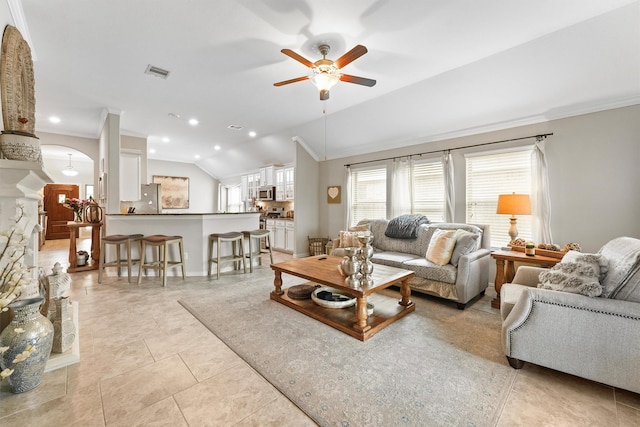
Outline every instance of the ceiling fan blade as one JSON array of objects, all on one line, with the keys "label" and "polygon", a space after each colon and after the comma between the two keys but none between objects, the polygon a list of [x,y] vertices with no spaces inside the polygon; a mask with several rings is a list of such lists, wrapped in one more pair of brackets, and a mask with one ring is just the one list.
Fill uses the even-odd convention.
[{"label": "ceiling fan blade", "polygon": [[309,76],[304,76],[300,77],[275,83],[274,82],[274,86],[278,86],[277,87],[293,83],[301,81],[308,80],[309,78]]},{"label": "ceiling fan blade", "polygon": [[329,91],[327,90],[321,90],[320,93],[320,99],[321,101],[328,100],[329,98]]},{"label": "ceiling fan blade", "polygon": [[360,77],[345,74],[341,74],[340,76],[340,80],[346,82],[353,83],[370,87],[374,86],[376,84],[376,80]]},{"label": "ceiling fan blade", "polygon": [[286,55],[297,61],[310,68],[311,68],[315,65],[313,63],[295,52],[289,49],[282,49],[281,52]]},{"label": "ceiling fan blade", "polygon": [[368,52],[367,48],[361,45],[357,45],[352,49],[348,52],[343,55],[335,61],[334,60],[334,64],[338,69],[342,68],[356,59]]}]

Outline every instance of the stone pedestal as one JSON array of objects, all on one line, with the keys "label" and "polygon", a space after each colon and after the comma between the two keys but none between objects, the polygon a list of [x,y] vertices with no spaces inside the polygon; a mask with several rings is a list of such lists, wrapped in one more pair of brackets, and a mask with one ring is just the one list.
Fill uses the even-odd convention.
[{"label": "stone pedestal", "polygon": [[[24,230],[32,235],[28,247],[32,250],[25,257],[24,261],[25,265],[32,267],[31,274],[34,279],[32,287],[23,290],[20,300],[39,296],[38,283],[38,226],[38,202],[40,198],[38,192],[48,183],[52,182],[51,178],[43,171],[41,165],[37,162],[31,162],[14,160],[0,159],[0,231],[7,231],[15,224],[16,204],[21,203],[24,207],[24,211],[28,219],[24,226]],[[0,319],[0,331],[9,323],[8,316],[4,315]],[[4,267],[1,260],[0,268]]]}]

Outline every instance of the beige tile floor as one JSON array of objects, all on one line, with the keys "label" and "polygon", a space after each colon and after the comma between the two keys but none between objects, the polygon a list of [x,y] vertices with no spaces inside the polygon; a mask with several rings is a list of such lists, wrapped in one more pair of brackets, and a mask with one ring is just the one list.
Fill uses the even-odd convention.
[{"label": "beige tile floor", "polygon": [[[211,291],[212,282],[204,278],[170,279],[167,287],[163,289],[157,279],[145,279],[141,286],[132,285],[112,275],[105,278],[102,285],[97,284],[97,272],[73,273],[72,299],[79,302],[81,363],[44,374],[42,385],[29,393],[15,395],[10,392],[6,382],[0,386],[0,426],[130,426],[153,425],[189,426],[296,426],[315,425],[309,418],[179,305],[177,299]],[[516,375],[497,422],[497,426],[640,426],[640,395],[620,390],[532,365],[527,364]],[[39,264],[49,270],[56,260],[66,265],[68,240],[48,241],[39,255]],[[468,309],[498,312],[490,308],[491,291]],[[253,274],[270,274],[266,263]],[[287,259],[287,255],[276,253],[276,262]],[[88,241],[81,241],[79,249],[87,249]]]}]

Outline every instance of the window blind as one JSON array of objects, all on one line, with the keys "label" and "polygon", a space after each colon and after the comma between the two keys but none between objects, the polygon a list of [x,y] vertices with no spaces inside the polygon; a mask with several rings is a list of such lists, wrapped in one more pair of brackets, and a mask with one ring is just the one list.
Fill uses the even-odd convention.
[{"label": "window blind", "polygon": [[351,175],[351,193],[352,197],[351,210],[351,219],[352,223],[348,226],[353,226],[363,219],[372,218],[386,218],[387,206],[387,167],[381,167],[352,170]]},{"label": "window blind", "polygon": [[412,213],[425,215],[433,222],[440,222],[444,221],[444,203],[445,197],[443,167],[441,160],[436,160],[416,161],[413,166],[413,200]]},{"label": "window blind", "polygon": [[[509,215],[496,214],[498,195],[515,193],[522,194],[531,194],[532,184],[531,156],[532,146],[524,149],[486,152],[481,154],[470,154],[465,156],[466,164],[466,223],[489,224],[491,232],[491,247],[505,246],[510,240],[508,233],[510,225]],[[532,220],[530,215],[518,215],[517,220],[518,237],[530,240],[532,235]]]}]

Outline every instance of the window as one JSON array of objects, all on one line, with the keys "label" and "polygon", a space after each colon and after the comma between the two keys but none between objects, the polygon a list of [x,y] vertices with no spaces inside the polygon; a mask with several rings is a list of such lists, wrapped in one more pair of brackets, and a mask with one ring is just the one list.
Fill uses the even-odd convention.
[{"label": "window", "polygon": [[241,188],[240,184],[236,186],[230,187],[227,188],[227,212],[242,212]]},{"label": "window", "polygon": [[387,214],[387,171],[386,166],[354,170],[351,173],[351,214],[350,218],[351,222],[350,226],[357,224],[360,220],[368,218],[386,218]]},{"label": "window", "polygon": [[412,170],[413,194],[413,203],[411,209],[411,213],[422,214],[428,217],[431,222],[444,222],[444,197],[445,199],[443,168],[442,162],[439,158],[438,160],[415,162]]},{"label": "window", "polygon": [[[510,240],[508,233],[510,224],[509,216],[496,214],[498,195],[511,193],[530,194],[532,186],[531,181],[531,146],[527,148],[507,151],[495,151],[466,155],[466,222],[471,223],[491,225],[491,247],[505,246]],[[521,215],[517,217],[518,238],[531,239],[532,233],[532,221],[530,215]]]}]

